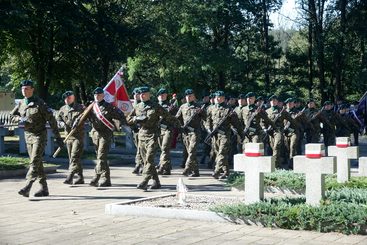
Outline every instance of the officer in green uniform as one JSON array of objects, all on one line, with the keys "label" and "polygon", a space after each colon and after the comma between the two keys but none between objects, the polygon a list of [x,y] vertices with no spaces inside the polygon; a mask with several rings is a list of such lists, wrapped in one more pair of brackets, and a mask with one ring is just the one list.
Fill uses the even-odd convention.
[{"label": "officer in green uniform", "polygon": [[[81,162],[81,158],[83,153],[83,146],[84,128],[81,124],[68,139],[66,143],[69,159],[69,172],[66,179],[65,178],[64,184],[73,184],[73,178],[76,173],[77,178],[74,184],[84,184],[83,171]],[[75,102],[75,97],[73,91],[67,91],[62,95],[65,105],[61,107],[58,113],[57,119],[62,125],[63,123],[67,135],[69,134],[72,128],[78,124],[82,113],[83,113],[84,107],[81,105]]]},{"label": "officer in green uniform", "polygon": [[21,82],[21,89],[24,99],[12,110],[11,114],[14,121],[24,123],[25,134],[25,138],[27,146],[27,149],[30,160],[30,164],[26,179],[26,185],[18,193],[28,198],[33,183],[37,180],[39,181],[41,188],[33,195],[37,197],[48,196],[49,192],[43,167],[42,160],[47,140],[47,136],[46,123],[48,122],[54,133],[58,146],[63,147],[63,141],[59,133],[56,119],[54,117],[52,111],[43,100],[35,96],[34,95],[34,91],[33,82],[29,80],[25,80]]},{"label": "officer in green uniform", "polygon": [[139,148],[144,167],[143,172],[143,181],[136,186],[139,189],[147,190],[148,186],[149,180],[153,178],[153,183],[148,189],[159,189],[161,186],[154,162],[154,159],[157,148],[157,143],[159,134],[159,130],[158,126],[161,119],[163,119],[169,123],[178,126],[177,121],[171,114],[158,104],[151,101],[150,95],[150,91],[148,87],[141,87],[140,89],[141,101],[132,111],[127,118],[128,125],[140,124],[139,135]]},{"label": "officer in green uniform", "polygon": [[116,107],[109,103],[104,100],[104,91],[101,87],[97,87],[93,92],[94,96],[94,104],[92,112],[89,115],[89,119],[92,124],[92,131],[91,131],[93,143],[94,143],[95,147],[97,162],[95,169],[95,175],[89,184],[92,186],[106,187],[111,185],[110,170],[108,162],[108,154],[110,147],[113,135],[113,131],[116,130],[116,126],[114,125],[113,120],[119,120],[121,125],[126,125],[126,120],[124,115],[122,111]]},{"label": "officer in green uniform", "polygon": [[[212,170],[215,165],[214,163],[215,163],[216,154],[214,142],[214,138],[213,136],[210,147],[210,151],[209,156],[210,156],[210,160],[207,167]],[[214,92],[210,94],[210,104],[206,109],[205,113],[206,115],[210,113],[210,112],[215,106],[215,94]],[[206,127],[205,120],[204,123],[204,127]]]},{"label": "officer in green uniform", "polygon": [[[161,151],[158,174],[167,175],[171,174],[172,165],[171,167],[170,151],[172,143],[174,125],[167,121],[162,117],[159,123],[160,135],[158,141]],[[165,88],[160,88],[157,94],[159,105],[165,109],[169,113],[173,116],[177,113],[176,105],[170,104],[167,98],[169,94]]]},{"label": "officer in green uniform", "polygon": [[209,112],[208,110],[207,118],[205,122],[205,126],[208,132],[216,131],[214,137],[214,144],[216,153],[216,157],[215,162],[216,163],[214,172],[212,176],[217,179],[224,179],[228,177],[229,173],[229,167],[228,156],[230,144],[231,126],[235,128],[242,138],[242,128],[239,120],[237,116],[228,105],[225,104],[225,95],[223,91],[217,91],[215,95],[215,105]]},{"label": "officer in green uniform", "polygon": [[186,161],[184,170],[182,174],[187,176],[194,177],[200,177],[199,166],[197,160],[197,147],[200,139],[201,129],[201,120],[205,118],[205,111],[201,109],[200,105],[195,102],[196,98],[193,89],[186,89],[185,92],[186,100],[187,102],[180,107],[176,115],[176,117],[182,125],[182,139],[188,155]]},{"label": "officer in green uniform", "polygon": [[324,104],[324,109],[322,112],[323,117],[325,118],[327,123],[323,123],[322,133],[323,133],[325,147],[327,148],[328,146],[335,145],[336,135],[336,128],[339,127],[348,127],[343,122],[340,117],[333,109],[333,103],[330,101],[326,101]]},{"label": "officer in green uniform", "polygon": [[282,108],[278,106],[278,97],[275,95],[273,95],[269,98],[271,107],[266,110],[267,115],[272,122],[276,125],[271,128],[269,133],[270,137],[270,145],[272,149],[273,155],[275,158],[275,166],[280,167],[282,163],[282,147],[284,139],[283,135],[284,127],[284,123],[283,125],[284,120],[287,120],[292,124],[289,126],[294,127],[294,121],[290,114]]},{"label": "officer in green uniform", "polygon": [[[133,139],[136,149],[135,163],[135,167],[133,171],[131,172],[134,174],[138,174],[142,172],[143,166],[143,162],[138,145],[138,138],[140,126],[140,124],[135,124],[131,127],[133,135]],[[133,108],[135,108],[140,102],[140,87],[138,87],[133,90],[134,101],[133,102]]]},{"label": "officer in green uniform", "polygon": [[[256,100],[256,93],[250,92],[245,95],[247,101],[247,105],[242,110],[240,116],[240,120],[242,124],[245,131],[244,131],[243,150],[244,152],[244,145],[247,143],[262,143],[264,136],[264,130],[270,125],[274,126],[272,122],[267,115],[263,109],[258,109],[258,106],[255,104]],[[264,122],[261,126],[261,120]],[[258,105],[262,107],[262,104]]]},{"label": "officer in green uniform", "polygon": [[[204,144],[203,154],[201,160],[200,159],[200,164],[205,164],[205,161],[208,156],[211,161],[210,156],[211,146],[207,144]],[[206,91],[205,91],[202,98],[202,105],[204,105],[204,110],[207,111],[208,107],[211,105],[210,100],[210,94]],[[202,138],[205,138],[207,135],[207,133],[205,129],[204,123],[202,120],[202,126],[201,124],[202,132],[201,131]]]},{"label": "officer in green uniform", "polygon": [[313,99],[309,99],[307,102],[307,108],[304,112],[304,113],[308,120],[312,125],[312,127],[307,128],[306,131],[306,142],[309,143],[319,143],[320,141],[321,130],[320,123],[322,122],[323,124],[327,123],[326,120],[321,112],[323,111],[323,107],[321,110],[317,110],[315,101]]}]

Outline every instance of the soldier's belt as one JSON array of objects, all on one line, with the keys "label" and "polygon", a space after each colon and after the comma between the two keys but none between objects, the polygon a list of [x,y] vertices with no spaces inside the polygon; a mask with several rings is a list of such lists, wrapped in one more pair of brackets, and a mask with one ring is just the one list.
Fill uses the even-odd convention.
[{"label": "soldier's belt", "polygon": [[168,126],[164,124],[160,124],[160,128],[163,129],[168,129]]}]

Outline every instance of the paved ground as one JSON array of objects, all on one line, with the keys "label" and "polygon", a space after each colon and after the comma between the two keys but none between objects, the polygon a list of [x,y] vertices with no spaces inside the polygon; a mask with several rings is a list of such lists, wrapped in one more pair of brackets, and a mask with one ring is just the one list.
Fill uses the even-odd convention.
[{"label": "paved ground", "polygon": [[[163,186],[162,190],[145,192],[135,189],[136,185],[142,178],[131,174],[132,166],[132,157],[124,157],[120,166],[112,166],[112,179],[113,187],[101,190],[84,185],[77,187],[70,187],[61,183],[66,175],[65,165],[55,174],[49,176],[50,197],[35,201],[31,201],[17,194],[18,189],[24,185],[24,179],[10,179],[0,180],[0,244],[109,244],[218,244],[326,244],[331,242],[335,244],[367,244],[367,236],[349,236],[333,233],[323,233],[262,228],[253,226],[164,219],[109,216],[104,214],[104,205],[110,203],[167,193],[175,191],[175,186],[182,170],[176,167],[172,176],[161,178]],[[223,187],[223,183],[210,177],[210,171],[202,171],[202,177],[194,179],[186,178],[184,180],[191,192],[196,193],[226,196],[239,195]],[[85,173],[88,183],[93,174],[92,166],[88,165]],[[172,160],[178,165],[180,159],[176,158]]]}]

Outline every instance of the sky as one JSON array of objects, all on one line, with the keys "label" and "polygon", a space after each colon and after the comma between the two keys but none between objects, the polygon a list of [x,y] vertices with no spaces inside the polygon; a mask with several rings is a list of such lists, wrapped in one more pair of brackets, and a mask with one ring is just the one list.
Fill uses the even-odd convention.
[{"label": "sky", "polygon": [[271,20],[274,25],[274,29],[278,29],[278,28],[282,27],[286,29],[291,28],[295,28],[296,26],[294,21],[291,21],[296,19],[297,15],[297,11],[295,1],[297,0],[283,0],[283,5],[279,12],[270,14],[270,18]]}]

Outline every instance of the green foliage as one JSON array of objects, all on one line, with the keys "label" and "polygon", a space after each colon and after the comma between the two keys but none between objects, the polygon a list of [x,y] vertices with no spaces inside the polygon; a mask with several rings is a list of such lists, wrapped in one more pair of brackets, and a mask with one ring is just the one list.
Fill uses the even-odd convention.
[{"label": "green foliage", "polygon": [[262,202],[249,205],[240,204],[226,205],[219,206],[212,208],[212,211],[225,215],[234,221],[240,220],[246,223],[250,221],[256,223],[260,223],[267,227],[276,227],[295,230],[314,230],[322,232],[341,232],[347,234],[356,234],[362,232],[366,229],[367,221],[367,190],[345,189],[340,190],[334,190],[327,193],[326,198],[319,207],[310,206],[305,204],[305,198],[299,198],[268,199]]},{"label": "green foliage", "polygon": [[[283,170],[277,170],[274,172],[265,174],[264,183],[265,186],[274,186],[282,188],[286,188],[294,190],[305,190],[305,175],[303,174],[294,173],[293,171]],[[351,188],[367,188],[367,177],[351,177],[350,181],[345,183],[337,183],[336,175],[326,175],[325,181],[326,189],[330,190],[335,189],[341,189],[346,187]],[[237,172],[235,172],[230,174],[230,175],[226,182],[227,186],[235,187],[242,189],[244,185],[244,174]]]},{"label": "green foliage", "polygon": [[[0,157],[0,170],[13,170],[22,169],[26,168],[29,164],[29,160],[28,158],[12,157]],[[45,166],[49,166],[53,165],[54,166],[53,164],[45,164]]]}]

